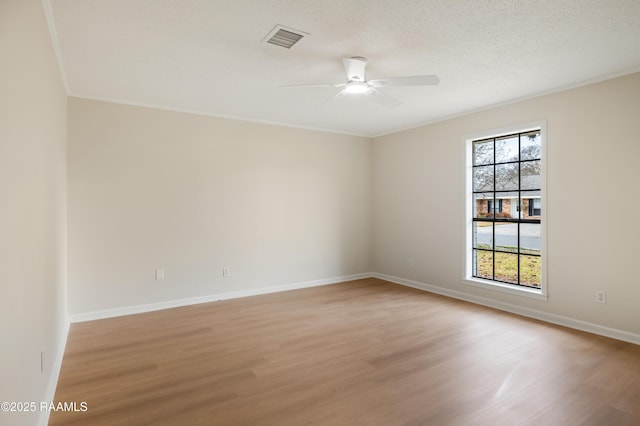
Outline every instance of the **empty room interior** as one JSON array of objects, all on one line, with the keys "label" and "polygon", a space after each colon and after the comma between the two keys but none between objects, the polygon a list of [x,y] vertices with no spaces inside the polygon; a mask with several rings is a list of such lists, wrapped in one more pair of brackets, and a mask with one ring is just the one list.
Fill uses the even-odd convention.
[{"label": "empty room interior", "polygon": [[467,425],[640,425],[640,279],[632,274],[638,264],[640,192],[640,2],[633,0],[596,1],[302,0],[3,0],[0,4],[0,322],[2,349],[0,357],[0,425]]}]

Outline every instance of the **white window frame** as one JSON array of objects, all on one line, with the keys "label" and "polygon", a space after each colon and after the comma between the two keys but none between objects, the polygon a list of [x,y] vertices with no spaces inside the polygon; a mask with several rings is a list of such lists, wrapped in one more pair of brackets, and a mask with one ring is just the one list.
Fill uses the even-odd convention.
[{"label": "white window frame", "polygon": [[[465,217],[464,230],[464,270],[462,282],[467,285],[546,301],[548,296],[547,275],[546,267],[547,263],[546,230],[547,215],[546,176],[547,163],[546,154],[547,139],[546,120],[516,125],[498,129],[489,130],[467,135],[463,138],[464,154],[464,179],[465,185],[464,198]],[[542,265],[540,289],[531,288],[473,277],[473,255],[472,244],[473,204],[472,141],[503,136],[515,133],[522,133],[540,129],[541,141],[541,259]]]}]

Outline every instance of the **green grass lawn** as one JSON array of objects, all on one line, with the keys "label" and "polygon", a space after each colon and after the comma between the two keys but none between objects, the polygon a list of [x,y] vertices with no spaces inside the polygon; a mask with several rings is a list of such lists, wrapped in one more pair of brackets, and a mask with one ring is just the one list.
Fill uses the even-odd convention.
[{"label": "green grass lawn", "polygon": [[[516,283],[518,282],[518,254],[495,252],[495,277],[492,277],[493,261],[493,252],[478,250],[477,261],[478,268],[477,275],[478,277]],[[523,285],[539,287],[541,284],[541,258],[537,256],[520,255],[520,283]]]}]

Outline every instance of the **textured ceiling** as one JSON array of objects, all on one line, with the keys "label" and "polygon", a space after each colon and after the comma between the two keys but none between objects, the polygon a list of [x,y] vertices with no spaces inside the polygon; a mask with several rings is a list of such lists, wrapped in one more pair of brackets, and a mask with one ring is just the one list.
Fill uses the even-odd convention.
[{"label": "textured ceiling", "polygon": [[[640,0],[296,0],[49,0],[55,29],[55,35],[70,96],[75,96],[318,129],[369,136],[376,136],[490,106],[590,81],[640,70]],[[344,96],[317,107],[337,91],[331,88],[278,88],[286,84],[344,82],[345,76],[341,58],[355,55],[368,57],[367,77],[372,79],[421,74],[438,74],[441,84],[433,87],[396,87],[383,89],[404,103],[397,108],[385,108],[367,97]],[[310,34],[289,50],[261,41],[278,23]]]}]

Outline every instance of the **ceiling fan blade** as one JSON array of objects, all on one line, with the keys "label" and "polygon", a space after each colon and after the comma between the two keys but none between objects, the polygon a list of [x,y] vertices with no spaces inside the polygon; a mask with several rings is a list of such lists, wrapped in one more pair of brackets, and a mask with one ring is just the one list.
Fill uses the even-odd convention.
[{"label": "ceiling fan blade", "polygon": [[318,84],[293,84],[283,85],[277,86],[281,88],[292,87],[326,87],[337,88],[346,86],[346,83],[320,83]]},{"label": "ceiling fan blade", "polygon": [[439,79],[437,75],[419,75],[415,76],[395,77],[385,79],[371,80],[367,82],[374,87],[380,87],[403,86],[412,86],[435,85],[439,84]]},{"label": "ceiling fan blade", "polygon": [[344,93],[341,89],[341,91],[339,91],[330,97],[326,99],[316,106],[315,109],[318,109],[322,107],[340,97],[344,95]]},{"label": "ceiling fan blade", "polygon": [[381,105],[390,108],[394,108],[402,105],[402,102],[395,98],[381,91],[375,89],[371,89],[370,93],[367,94],[367,96],[370,96],[377,102]]},{"label": "ceiling fan blade", "polygon": [[356,57],[343,58],[343,62],[347,76],[348,81],[354,80],[365,81],[364,77],[365,73],[365,68],[367,64],[367,59],[363,57],[354,56]]}]

